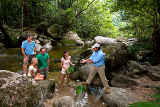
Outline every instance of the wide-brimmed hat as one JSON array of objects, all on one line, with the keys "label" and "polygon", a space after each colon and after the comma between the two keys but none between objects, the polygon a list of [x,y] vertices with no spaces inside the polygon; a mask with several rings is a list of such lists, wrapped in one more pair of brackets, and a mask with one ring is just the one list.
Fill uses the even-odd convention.
[{"label": "wide-brimmed hat", "polygon": [[94,48],[99,48],[100,46],[100,44],[96,43],[92,46],[92,50]]}]

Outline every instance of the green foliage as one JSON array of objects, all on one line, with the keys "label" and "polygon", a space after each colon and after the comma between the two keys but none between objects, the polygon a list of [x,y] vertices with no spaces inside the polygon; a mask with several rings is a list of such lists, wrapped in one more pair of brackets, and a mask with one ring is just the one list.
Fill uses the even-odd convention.
[{"label": "green foliage", "polygon": [[[85,10],[84,14],[80,14],[82,15],[77,19],[77,21],[75,25],[75,31],[79,33],[78,34],[82,37],[86,38],[97,36],[97,35],[108,36],[112,37],[116,35],[116,30],[112,23],[111,17],[111,13],[110,13],[109,9],[108,9],[103,6],[104,4],[104,3],[97,0],[98,1],[96,1],[86,10]],[[88,3],[86,2],[85,2],[86,4]]]},{"label": "green foliage", "polygon": [[[121,0],[115,0],[114,2],[110,0],[105,0],[106,6],[106,7],[110,8],[111,12],[113,12],[113,15],[112,20],[114,24],[115,25],[117,26],[120,33],[119,32],[119,36],[124,36],[122,35],[129,36],[127,37],[133,36],[141,40],[142,39],[147,36],[149,36],[152,34],[153,28],[154,25],[160,22],[160,16],[159,18],[160,11],[159,11],[160,9],[159,4],[160,6],[160,1],[158,0]],[[108,5],[109,4],[111,5]],[[124,23],[126,24],[123,24]]]},{"label": "green foliage", "polygon": [[152,44],[149,42],[139,42],[141,43],[137,43],[130,46],[128,46],[128,50],[129,54],[134,54],[140,51],[147,50],[152,50]]},{"label": "green foliage", "polygon": [[56,28],[54,32],[55,33],[54,35],[62,36],[67,32],[71,30],[78,32],[78,34],[82,37],[86,38],[87,37],[93,37],[99,35],[107,36],[111,36],[111,37],[115,36],[117,31],[114,27],[112,23],[110,11],[109,9],[104,7],[104,2],[97,0],[27,0],[24,2],[20,0],[15,1],[11,0],[1,0],[0,3],[0,23],[4,23],[11,26],[18,27],[22,27],[22,22],[24,26],[30,26],[30,25],[39,23],[44,21],[48,21],[51,24]]},{"label": "green foliage", "polygon": [[67,72],[66,70],[67,74],[70,74],[74,72],[75,71],[75,67],[74,66],[70,66],[67,70]]},{"label": "green foliage", "polygon": [[86,86],[80,85],[76,87],[76,94],[80,95],[81,94],[85,93],[86,91]]}]

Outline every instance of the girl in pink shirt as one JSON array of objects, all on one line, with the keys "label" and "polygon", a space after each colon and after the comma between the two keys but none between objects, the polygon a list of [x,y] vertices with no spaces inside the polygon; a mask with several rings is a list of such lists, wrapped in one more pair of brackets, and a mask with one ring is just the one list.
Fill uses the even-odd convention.
[{"label": "girl in pink shirt", "polygon": [[66,72],[70,66],[70,65],[74,65],[71,61],[71,56],[69,56],[69,52],[68,51],[64,51],[64,54],[62,58],[61,59],[61,63],[62,71],[61,69],[62,78],[61,85],[63,85],[64,79],[66,76],[67,78],[67,83],[69,80],[69,74],[66,73]]}]

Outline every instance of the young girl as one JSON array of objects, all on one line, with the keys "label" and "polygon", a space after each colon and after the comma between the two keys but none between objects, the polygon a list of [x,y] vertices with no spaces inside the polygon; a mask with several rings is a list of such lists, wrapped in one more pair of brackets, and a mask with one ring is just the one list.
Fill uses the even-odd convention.
[{"label": "young girl", "polygon": [[62,77],[61,85],[63,85],[64,79],[66,76],[67,78],[67,84],[69,80],[69,74],[66,73],[66,72],[70,66],[70,65],[74,65],[76,64],[72,64],[71,60],[71,56],[69,56],[69,52],[65,51],[64,50],[64,54],[62,58],[61,59],[61,63],[62,71],[61,69]]},{"label": "young girl", "polygon": [[[28,77],[34,78],[36,80],[43,80],[44,76],[39,73],[38,74],[37,71],[37,59],[36,58],[32,58],[32,61],[30,66],[29,67],[28,73]],[[37,73],[37,75],[35,74]]]}]

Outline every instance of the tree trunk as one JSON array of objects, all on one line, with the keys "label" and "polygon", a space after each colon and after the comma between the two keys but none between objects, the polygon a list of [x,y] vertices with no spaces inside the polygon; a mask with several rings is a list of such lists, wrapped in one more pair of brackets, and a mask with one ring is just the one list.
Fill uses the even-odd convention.
[{"label": "tree trunk", "polygon": [[159,57],[160,55],[160,30],[158,22],[158,13],[156,10],[154,17],[154,21],[153,19],[154,23],[153,21],[154,26],[154,30],[152,34],[152,41],[153,51],[155,55]]},{"label": "tree trunk", "polygon": [[26,21],[26,25],[29,25],[30,23],[30,22],[29,9],[27,4],[27,0],[24,0],[24,12],[26,19],[25,17]]}]

